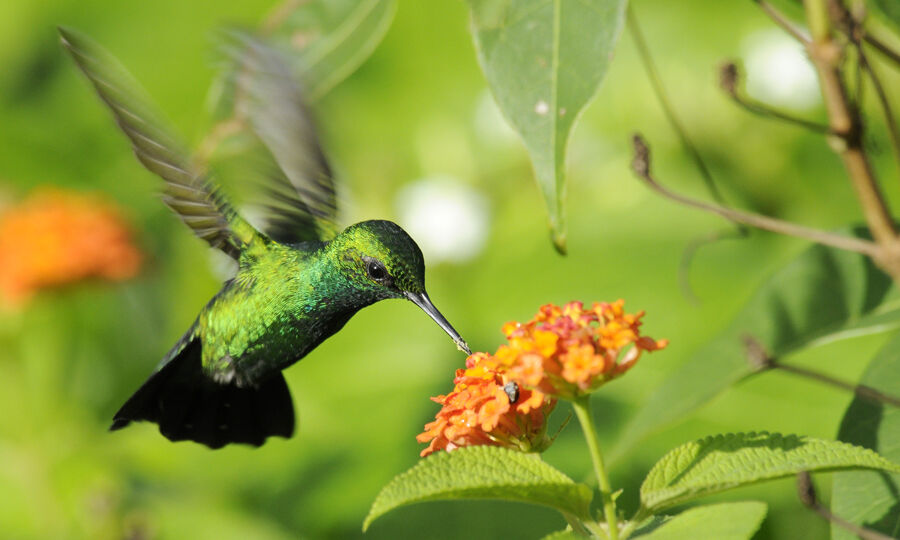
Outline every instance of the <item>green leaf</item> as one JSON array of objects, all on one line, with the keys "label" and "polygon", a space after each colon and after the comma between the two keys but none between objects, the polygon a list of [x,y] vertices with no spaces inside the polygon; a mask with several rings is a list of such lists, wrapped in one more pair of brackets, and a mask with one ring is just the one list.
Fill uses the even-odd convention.
[{"label": "green leaf", "polygon": [[548,209],[553,241],[558,251],[565,253],[566,233],[564,201],[566,190],[564,169],[567,143],[572,128],[579,114],[595,94],[608,68],[622,25],[626,0],[470,0],[472,31],[480,63],[500,109],[523,139],[528,150]]},{"label": "green leaf", "polygon": [[538,454],[528,454],[493,446],[478,446],[457,449],[451,452],[438,452],[421,461],[411,469],[395,477],[377,496],[363,525],[363,531],[378,517],[395,508],[409,504],[427,501],[463,499],[499,499],[548,506],[582,519],[588,518],[592,491],[587,486],[575,483],[564,474],[542,461]]},{"label": "green leaf", "polygon": [[900,465],[887,460],[871,450],[842,442],[798,436],[751,432],[713,436],[687,443],[672,450],[653,467],[641,486],[640,495],[643,513],[655,513],[662,509],[707,495],[767,480],[793,475],[802,471],[813,471],[861,468],[900,472]]},{"label": "green leaf", "polygon": [[[834,514],[853,523],[867,527],[895,537],[900,535],[900,475],[868,471],[852,471],[835,474],[833,482],[831,507]],[[877,451],[889,459],[900,462],[900,409],[857,396],[849,406],[842,421],[838,439]],[[897,335],[877,354],[864,373],[860,382],[887,394],[900,396],[900,335]],[[857,537],[833,525],[832,539],[849,539]]]},{"label": "green leaf", "polygon": [[867,333],[889,330],[900,324],[900,312],[894,302],[889,306],[884,303],[891,285],[890,279],[862,255],[816,245],[806,250],[791,262],[774,273],[755,293],[725,331],[698,351],[690,360],[671,373],[628,424],[609,458],[614,460],[642,438],[687,415],[753,372],[747,362],[742,337],[749,334],[762,344],[769,353],[780,359],[793,352],[820,343]]},{"label": "green leaf", "polygon": [[571,529],[565,529],[560,531],[556,531],[545,536],[540,540],[578,540],[582,537],[573,532]]},{"label": "green leaf", "polygon": [[319,98],[356,70],[371,54],[387,32],[396,11],[396,0],[314,0],[299,3],[290,13],[274,34],[284,39],[290,47],[297,51],[297,68],[307,92],[307,99],[313,101]]},{"label": "green leaf", "polygon": [[638,533],[634,538],[641,538],[645,540],[693,540],[699,538],[714,538],[718,540],[749,540],[759,528],[767,512],[767,505],[761,502],[749,501],[745,502],[725,503],[691,508],[668,520],[660,526],[645,534]]},{"label": "green leaf", "polygon": [[892,24],[895,29],[900,28],[900,4],[895,0],[872,0],[866,4],[876,15]]}]

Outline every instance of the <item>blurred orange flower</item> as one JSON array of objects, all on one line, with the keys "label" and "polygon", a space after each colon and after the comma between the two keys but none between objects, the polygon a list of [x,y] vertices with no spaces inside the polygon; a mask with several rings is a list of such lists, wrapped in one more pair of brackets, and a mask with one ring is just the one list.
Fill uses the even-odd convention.
[{"label": "blurred orange flower", "polygon": [[23,202],[0,213],[0,298],[9,305],[21,305],[39,289],[67,284],[91,278],[122,280],[132,277],[138,272],[142,257],[133,242],[131,232],[115,207],[92,197],[60,190],[43,190],[35,193]]},{"label": "blurred orange flower", "polygon": [[432,399],[443,406],[435,421],[427,424],[417,440],[431,444],[421,453],[423,457],[437,450],[451,450],[456,447],[485,444],[506,446],[526,451],[541,451],[549,445],[546,435],[545,419],[556,403],[557,398],[572,399],[595,390],[605,383],[623,374],[633,366],[644,351],[655,351],[665,347],[669,342],[641,336],[639,329],[644,312],[629,314],[624,312],[624,300],[611,303],[595,303],[587,310],[581,302],[570,302],[561,308],[551,304],[542,306],[534,318],[525,324],[510,322],[502,327],[508,343],[499,347],[495,354],[476,353],[467,358],[466,369],[457,370],[454,392]]}]

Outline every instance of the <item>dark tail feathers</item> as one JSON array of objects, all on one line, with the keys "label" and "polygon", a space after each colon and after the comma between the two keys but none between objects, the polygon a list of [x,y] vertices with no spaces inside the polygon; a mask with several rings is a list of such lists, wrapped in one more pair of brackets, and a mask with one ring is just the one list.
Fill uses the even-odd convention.
[{"label": "dark tail feathers", "polygon": [[127,401],[115,415],[110,430],[121,429],[133,421],[150,421],[158,424],[160,433],[171,441],[192,440],[215,449],[230,443],[240,443],[261,446],[269,436],[291,437],[294,429],[294,412],[289,390],[282,374],[278,372],[257,387],[241,388],[232,383],[224,384],[217,383],[202,372],[200,340],[195,339],[161,369],[153,374]]}]

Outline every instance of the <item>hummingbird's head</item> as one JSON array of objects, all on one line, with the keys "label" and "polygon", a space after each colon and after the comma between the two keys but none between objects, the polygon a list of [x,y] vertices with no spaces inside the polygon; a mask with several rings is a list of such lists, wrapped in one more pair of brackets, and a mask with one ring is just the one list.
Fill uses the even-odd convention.
[{"label": "hummingbird's head", "polygon": [[342,272],[357,290],[376,301],[388,298],[407,298],[421,308],[447,332],[461,350],[471,354],[467,345],[432,303],[425,290],[425,267],[422,252],[413,239],[397,224],[384,220],[373,220],[358,223],[347,228],[332,241]]}]

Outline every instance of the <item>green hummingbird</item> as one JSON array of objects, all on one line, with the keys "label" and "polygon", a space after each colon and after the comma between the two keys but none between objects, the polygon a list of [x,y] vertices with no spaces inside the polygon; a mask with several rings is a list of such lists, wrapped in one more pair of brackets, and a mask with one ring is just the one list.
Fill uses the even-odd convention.
[{"label": "green hummingbird", "polygon": [[397,224],[382,220],[364,221],[335,233],[336,200],[333,176],[321,148],[300,87],[277,49],[246,33],[233,33],[228,50],[238,73],[241,97],[238,112],[270,159],[263,186],[268,196],[268,219],[260,231],[239,215],[213,181],[212,174],[197,166],[138,85],[116,59],[91,40],[73,30],[60,28],[61,42],[105,102],[143,166],[165,180],[163,200],[195,234],[237,261],[238,271],[206,305],[189,328],[146,381],[115,414],[110,430],[119,430],[134,421],[156,422],[162,435],[173,441],[192,440],[216,449],[233,442],[261,446],[269,436],[291,437],[295,428],[293,404],[282,370],[298,361],[341,328],[358,310],[386,298],[407,298],[426,312],[468,354],[468,346],[432,303],[424,288],[424,257],[414,240]]}]

